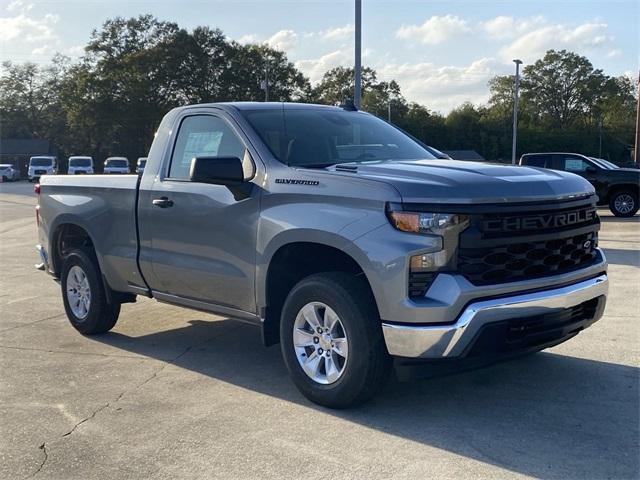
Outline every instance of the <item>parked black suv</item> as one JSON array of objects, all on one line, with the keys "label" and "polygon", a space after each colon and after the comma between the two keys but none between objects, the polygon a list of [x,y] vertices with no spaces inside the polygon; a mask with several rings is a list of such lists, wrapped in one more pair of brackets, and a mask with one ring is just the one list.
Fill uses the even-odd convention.
[{"label": "parked black suv", "polygon": [[588,180],[594,187],[599,198],[598,205],[608,205],[614,215],[620,217],[633,217],[639,209],[640,183],[640,170],[628,168],[621,168],[609,161],[574,153],[526,153],[520,159],[520,165],[533,166],[565,171],[577,174]]}]

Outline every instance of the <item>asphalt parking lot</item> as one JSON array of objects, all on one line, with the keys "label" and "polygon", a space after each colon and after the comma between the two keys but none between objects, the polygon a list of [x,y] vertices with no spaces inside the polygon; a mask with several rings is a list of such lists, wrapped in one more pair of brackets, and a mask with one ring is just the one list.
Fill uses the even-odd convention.
[{"label": "asphalt parking lot", "polygon": [[312,478],[316,479],[371,478],[500,478],[527,477],[591,479],[640,477],[639,445],[640,429],[640,217],[619,220],[603,210],[600,240],[610,263],[611,290],[604,318],[569,342],[535,355],[477,371],[409,383],[391,382],[380,397],[358,409],[337,412],[318,407],[305,400],[289,381],[278,347],[263,348],[257,328],[218,317],[164,305],[145,298],[125,306],[114,331],[100,337],[82,337],[66,321],[57,283],[32,267],[38,260],[32,183],[0,184],[0,478],[109,479],[134,478]]}]

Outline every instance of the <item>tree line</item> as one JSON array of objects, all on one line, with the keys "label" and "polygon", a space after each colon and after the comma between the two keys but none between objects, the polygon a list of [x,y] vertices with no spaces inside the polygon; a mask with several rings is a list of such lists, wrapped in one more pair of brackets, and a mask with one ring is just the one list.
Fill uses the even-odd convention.
[{"label": "tree line", "polygon": [[[45,138],[58,148],[59,156],[90,154],[100,163],[108,155],[125,155],[132,159],[146,155],[162,116],[173,107],[186,104],[228,101],[262,101],[266,97],[260,82],[268,77],[270,100],[336,104],[353,95],[353,68],[337,67],[327,72],[316,86],[287,59],[286,54],[265,44],[241,44],[226,37],[221,30],[202,26],[189,31],[172,22],[161,21],[150,15],[107,20],[99,30],[94,30],[81,58],[75,62],[57,54],[49,65],[4,62],[0,82],[0,132],[3,138]],[[572,52],[549,50],[544,57],[525,67],[522,73],[518,154],[528,151],[574,151],[603,157],[619,163],[629,160],[635,126],[635,88],[630,77],[608,77],[586,58]],[[398,83],[378,80],[375,69],[363,68],[362,109],[385,119],[391,106],[392,122],[426,143],[442,150],[474,149],[489,160],[507,160],[511,155],[513,76],[496,76],[489,83],[491,97],[486,105],[464,104],[444,115],[405,98]]]}]

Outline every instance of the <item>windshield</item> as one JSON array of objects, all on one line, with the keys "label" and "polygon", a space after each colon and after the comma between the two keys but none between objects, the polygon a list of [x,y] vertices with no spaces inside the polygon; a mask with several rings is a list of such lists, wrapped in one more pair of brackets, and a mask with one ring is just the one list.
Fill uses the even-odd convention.
[{"label": "windshield", "polygon": [[413,140],[402,132],[374,116],[363,113],[329,109],[311,108],[307,109],[278,109],[243,111],[245,117],[277,159],[286,164],[292,166],[323,167],[338,163],[389,160],[420,159],[432,159],[436,158]]},{"label": "windshield", "polygon": [[29,161],[31,166],[44,167],[52,166],[53,162],[53,160],[49,158],[33,158]]},{"label": "windshield", "polygon": [[0,170],[4,171],[12,168],[12,166],[10,165],[0,165]]},{"label": "windshield", "polygon": [[125,160],[113,159],[115,160],[107,160],[106,165],[108,167],[127,168],[129,163]]},{"label": "windshield", "polygon": [[76,159],[71,159],[69,160],[69,164],[70,166],[79,167],[90,167],[91,165],[91,159],[85,158],[74,158]]},{"label": "windshield", "polygon": [[608,161],[603,159],[591,157],[589,157],[590,159],[603,168],[611,170],[621,168],[611,162]]}]

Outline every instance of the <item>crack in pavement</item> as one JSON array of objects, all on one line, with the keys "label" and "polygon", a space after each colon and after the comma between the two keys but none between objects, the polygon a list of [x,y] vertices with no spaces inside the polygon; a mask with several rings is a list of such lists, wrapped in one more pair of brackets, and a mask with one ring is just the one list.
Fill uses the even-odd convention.
[{"label": "crack in pavement", "polygon": [[46,443],[47,442],[43,443],[38,447],[44,452],[44,457],[41,463],[37,469],[32,474],[28,475],[25,479],[32,478],[38,474],[43,468],[48,459],[48,453],[46,447]]},{"label": "crack in pavement", "polygon": [[142,355],[133,355],[111,354],[88,352],[44,349],[28,347],[19,347],[3,345],[0,345],[0,348],[18,350],[30,351],[34,351],[46,353],[75,355],[96,356],[115,358],[135,359],[148,361],[156,359],[146,357]]},{"label": "crack in pavement", "polygon": [[[63,434],[61,437],[66,437],[70,435],[81,425],[91,419],[95,417],[98,413],[106,408],[111,404],[109,403],[108,403],[101,406],[90,414],[88,417],[86,417],[79,422],[75,424],[71,430]],[[117,399],[114,403],[118,401]]]},{"label": "crack in pavement", "polygon": [[38,323],[49,320],[54,319],[65,316],[67,314],[63,313],[60,313],[62,314],[57,314],[53,316],[48,317],[24,324],[22,324],[11,327],[1,330],[0,329],[0,334],[9,331],[16,329],[25,327]]},{"label": "crack in pavement", "polygon": [[[114,400],[102,405],[95,410],[88,416],[78,422],[67,432],[62,434],[60,438],[64,438],[68,437],[74,433],[79,426],[92,419],[99,413],[117,403],[128,393],[132,392],[144,386],[158,376],[167,366],[176,364],[174,363],[195,348],[203,345],[221,336],[234,331],[240,326],[225,332],[210,337],[203,341],[187,347],[181,353],[169,360],[163,362],[162,365],[144,380],[132,388],[123,391],[116,396]],[[45,457],[42,463],[36,471],[27,478],[32,478],[41,471],[48,459],[48,453],[46,450],[46,441],[38,447],[44,451]],[[140,358],[142,360],[148,360],[144,358]],[[7,349],[12,347],[3,347]],[[130,357],[133,358],[138,358],[140,357]]]},{"label": "crack in pavement", "polygon": [[[223,332],[221,333],[210,337],[203,341],[187,347],[179,354],[171,359],[166,361],[148,377],[140,383],[131,389],[125,390],[118,395],[113,401],[101,406],[88,416],[79,422],[68,432],[62,435],[62,437],[66,437],[72,434],[80,425],[93,418],[101,411],[119,402],[125,394],[135,391],[142,387],[157,377],[167,366],[172,365],[178,360],[189,352],[194,348],[198,347],[207,343],[210,341],[223,335],[228,332]],[[236,330],[238,328],[231,329],[231,331]]]}]

